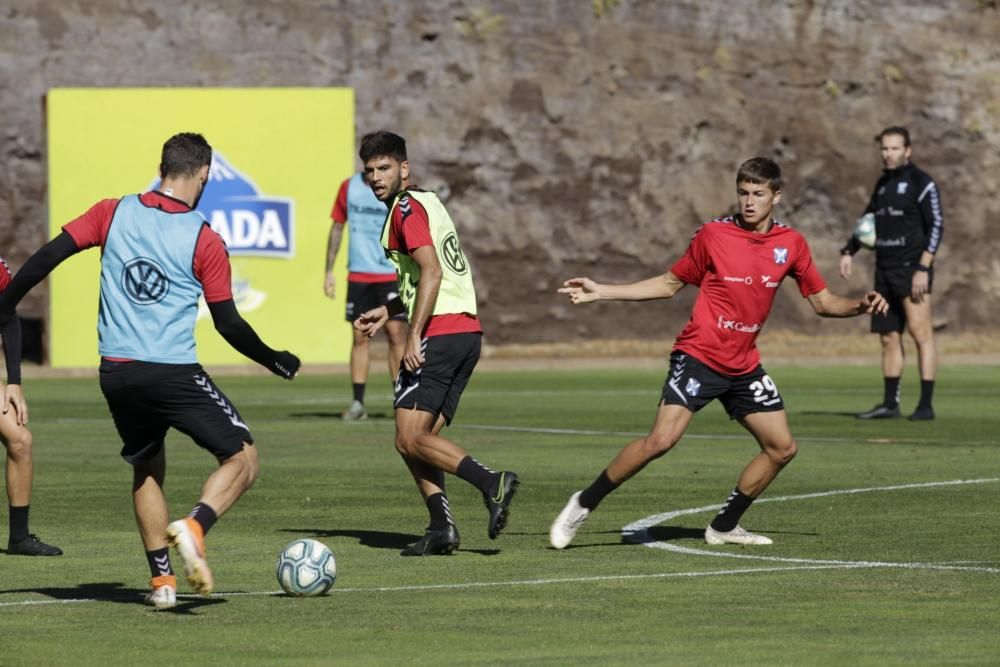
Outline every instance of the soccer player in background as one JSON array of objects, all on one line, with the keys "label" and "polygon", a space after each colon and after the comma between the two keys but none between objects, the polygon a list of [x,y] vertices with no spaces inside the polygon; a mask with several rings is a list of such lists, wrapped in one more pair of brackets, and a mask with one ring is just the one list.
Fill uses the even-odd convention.
[{"label": "soccer player in background", "polygon": [[[213,577],[205,558],[205,536],[215,523],[255,481],[259,468],[257,450],[245,421],[196,360],[194,332],[199,298],[203,293],[216,329],[233,348],[285,379],[293,379],[301,363],[295,355],[270,349],[237,311],[231,292],[231,269],[225,244],[195,209],[209,176],[213,150],[201,134],[183,133],[169,138],[163,146],[160,168],[161,183],[156,191],[101,201],[63,227],[63,232],[34,254],[14,278],[9,289],[0,296],[0,325],[15,316],[14,308],[27,291],[67,258],[86,248],[101,247],[99,320],[100,384],[123,444],[121,455],[133,468],[133,505],[152,578],[147,603],[161,609],[176,605],[176,580],[169,558],[168,545],[176,547],[190,585],[205,596],[213,590]],[[164,437],[170,426],[186,434],[215,457],[220,465],[206,480],[199,499],[187,517],[170,523],[163,488],[165,473]]]},{"label": "soccer player in background", "polygon": [[[9,509],[9,536],[7,550],[8,555],[54,556],[63,555],[61,549],[43,542],[29,530],[29,515],[33,477],[32,436],[27,427],[28,409],[21,386],[21,328],[19,318],[13,317],[7,322],[2,332],[7,373],[7,383],[0,383],[0,398],[3,402],[0,418],[0,439],[6,450],[5,480]],[[11,281],[10,271],[5,261],[0,258],[0,294],[7,289]]]},{"label": "soccer player in background", "polygon": [[[900,381],[905,363],[902,332],[907,327],[916,345],[921,384],[919,401],[909,421],[934,420],[933,397],[937,363],[931,303],[934,259],[939,249],[943,232],[943,222],[939,191],[932,177],[911,163],[912,149],[908,129],[895,126],[884,129],[876,138],[885,170],[876,183],[865,212],[874,214],[876,229],[876,263],[874,289],[885,295],[890,307],[886,317],[872,317],[871,332],[879,333],[884,381],[883,401],[871,409],[856,415],[860,419],[899,418]],[[852,236],[841,251],[840,274],[845,279],[850,278],[854,256],[861,244]]]},{"label": "soccer player in background", "polygon": [[430,523],[422,538],[402,551],[403,556],[447,555],[458,549],[460,538],[449,509],[443,472],[454,474],[480,489],[489,513],[488,536],[494,540],[506,525],[509,506],[519,484],[518,476],[510,471],[496,472],[477,462],[458,445],[440,436],[440,430],[454,419],[460,397],[480,357],[482,330],[477,314],[476,296],[469,263],[461,248],[453,222],[436,194],[411,187],[405,140],[400,136],[383,130],[363,137],[359,153],[375,196],[389,206],[389,214],[380,240],[399,275],[400,296],[388,304],[363,313],[354,324],[357,330],[370,337],[396,313],[408,312],[409,326],[402,364],[395,388],[396,447],[415,480],[429,512]]},{"label": "soccer player in background", "polygon": [[574,305],[602,300],[640,301],[670,298],[687,284],[700,287],[690,320],[675,342],[656,418],[649,435],[625,446],[590,486],[573,494],[550,528],[550,543],[559,550],[569,545],[581,524],[607,495],[678,443],[696,412],[717,397],[731,418],[736,420],[754,436],[761,450],[746,466],[722,508],[704,532],[708,544],[771,545],[770,538],[746,531],[738,523],[746,510],[796,454],[797,446],[788,427],[783,401],[776,384],[761,365],[755,341],[768,316],[781,282],[790,276],[818,315],[826,317],[847,317],[887,311],[886,301],[874,290],[857,300],[831,294],[815,266],[804,236],[774,219],[773,212],[781,197],[782,178],[778,165],[768,158],[754,158],[741,164],[736,179],[739,214],[706,223],[695,233],[685,254],[665,274],[630,284],[600,284],[588,278],[571,278],[560,289]]},{"label": "soccer player in background", "polygon": [[[362,313],[388,303],[398,294],[395,268],[387,258],[379,240],[387,211],[385,204],[375,197],[362,172],[347,179],[341,185],[331,213],[332,221],[328,241],[324,290],[327,297],[333,299],[337,293],[333,269],[345,225],[349,227],[348,252],[348,283],[346,299],[346,320],[351,323]],[[367,414],[364,404],[364,395],[369,372],[369,337],[353,329],[350,361],[353,401],[342,415],[343,420],[354,421],[365,419]],[[400,313],[388,321],[384,328],[388,345],[388,363],[390,376],[394,382],[402,358],[406,328],[406,313]]]}]

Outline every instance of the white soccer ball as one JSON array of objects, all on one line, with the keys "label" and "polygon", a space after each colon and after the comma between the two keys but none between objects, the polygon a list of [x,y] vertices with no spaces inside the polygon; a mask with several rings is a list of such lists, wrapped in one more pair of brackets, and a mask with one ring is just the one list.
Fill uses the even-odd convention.
[{"label": "white soccer ball", "polygon": [[875,217],[873,213],[867,213],[857,220],[854,231],[854,236],[863,248],[874,249],[876,242],[876,234]]},{"label": "white soccer ball", "polygon": [[334,555],[327,546],[314,539],[303,538],[290,543],[279,555],[276,568],[276,575],[281,588],[290,595],[300,597],[324,595],[333,585],[336,578],[336,565]]}]

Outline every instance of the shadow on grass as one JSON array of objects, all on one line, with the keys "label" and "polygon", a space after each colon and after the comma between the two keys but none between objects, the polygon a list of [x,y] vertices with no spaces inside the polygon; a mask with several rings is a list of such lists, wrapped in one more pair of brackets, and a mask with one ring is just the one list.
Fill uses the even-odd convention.
[{"label": "shadow on grass", "polygon": [[400,550],[418,540],[422,535],[417,535],[380,531],[347,529],[339,530],[332,530],[313,528],[287,528],[280,531],[282,532],[300,534],[308,534],[316,538],[333,537],[344,537],[357,539],[361,545],[372,548]]},{"label": "shadow on grass", "polygon": [[646,531],[649,536],[648,542],[659,541],[657,542],[695,539],[704,541],[705,531],[705,527],[697,528],[690,528],[675,526],[652,526]]},{"label": "shadow on grass", "polygon": [[[562,550],[569,550],[583,548],[616,547],[625,546],[637,546],[638,543],[624,538],[619,530],[610,530],[608,531],[588,531],[576,537],[575,541]],[[615,535],[618,539],[611,541],[584,541],[589,538],[598,536],[601,535]],[[545,547],[551,551],[557,550],[551,546]],[[549,534],[545,533],[546,537]]]},{"label": "shadow on grass", "polygon": [[[361,545],[378,549],[401,550],[420,539],[422,535],[418,535],[380,531],[347,529],[333,530],[310,528],[287,528],[280,531],[301,535],[305,534],[319,539],[329,537],[344,537],[356,539]],[[459,548],[456,552],[465,553],[471,553],[486,556],[492,556],[500,553],[501,549],[479,549]]]},{"label": "shadow on grass", "polygon": [[[691,539],[704,543],[705,528],[688,528],[673,526],[654,526],[647,529],[648,538],[641,543],[658,542],[665,542]],[[794,531],[766,530],[761,532],[767,535],[781,535],[816,536],[820,534],[815,532]],[[752,527],[746,530],[753,531]]]},{"label": "shadow on grass", "polygon": [[796,414],[808,416],[825,416],[848,417],[852,419],[857,419],[857,412],[835,411],[810,410],[808,411],[796,412]]},{"label": "shadow on grass", "polygon": [[290,413],[289,417],[296,418],[327,419],[333,419],[344,422],[346,424],[362,424],[367,421],[374,420],[382,421],[392,419],[394,415],[384,412],[369,412],[366,420],[356,421],[342,421],[340,412],[322,411],[309,411],[307,412],[296,412]]},{"label": "shadow on grass", "polygon": [[[0,595],[22,593],[34,593],[48,597],[53,600],[66,602],[81,601],[93,601],[135,605],[146,607],[144,597],[148,591],[144,589],[129,588],[118,582],[95,583],[80,584],[74,587],[41,587],[0,590]],[[207,598],[183,595],[178,597],[178,603],[176,607],[164,610],[155,610],[161,613],[190,614],[199,607],[223,604],[227,601],[221,598]],[[153,607],[149,607],[150,611],[154,611]]]}]

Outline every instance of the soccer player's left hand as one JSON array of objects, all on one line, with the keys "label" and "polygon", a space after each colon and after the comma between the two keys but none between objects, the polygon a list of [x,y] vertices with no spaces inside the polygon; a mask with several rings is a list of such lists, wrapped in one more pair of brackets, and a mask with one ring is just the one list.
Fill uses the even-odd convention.
[{"label": "soccer player's left hand", "polygon": [[297,356],[288,351],[283,351],[278,353],[271,367],[272,372],[285,379],[292,380],[297,374],[301,366],[301,361]]},{"label": "soccer player's left hand", "polygon": [[924,296],[929,292],[929,276],[927,271],[915,271],[913,275],[911,287],[911,300],[915,303],[922,303]]},{"label": "soccer player's left hand", "polygon": [[420,368],[425,363],[425,357],[423,353],[423,342],[418,334],[408,336],[402,360],[404,366],[408,371],[413,372]]},{"label": "soccer player's left hand", "polygon": [[17,384],[9,384],[5,387],[2,414],[7,414],[11,408],[14,410],[17,423],[21,426],[26,426],[28,422],[28,408],[21,386]]},{"label": "soccer player's left hand", "polygon": [[888,303],[882,295],[876,291],[868,291],[865,295],[861,303],[865,308],[864,312],[871,314],[878,314],[883,315],[887,313],[889,308]]}]

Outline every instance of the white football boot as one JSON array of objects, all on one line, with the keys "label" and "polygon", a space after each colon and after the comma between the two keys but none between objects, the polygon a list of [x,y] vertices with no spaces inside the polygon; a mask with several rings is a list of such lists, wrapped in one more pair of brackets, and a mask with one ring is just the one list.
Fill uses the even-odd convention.
[{"label": "white football boot", "polygon": [[346,411],[343,412],[341,416],[342,420],[347,421],[360,421],[367,418],[367,413],[363,404],[359,401],[355,400]]},{"label": "white football boot", "polygon": [[571,496],[568,502],[553,523],[550,529],[550,543],[556,549],[562,549],[569,545],[581,524],[586,520],[590,511],[580,505],[579,498],[582,492],[578,491]]},{"label": "white football boot", "polygon": [[152,589],[145,597],[145,604],[155,607],[157,609],[168,609],[176,606],[176,578],[172,575],[162,575],[151,579],[151,585]]},{"label": "white football boot", "polygon": [[707,544],[714,545],[732,544],[747,545],[769,545],[773,543],[771,539],[767,537],[749,532],[738,525],[729,532],[720,532],[713,529],[710,526],[705,529],[705,540]]},{"label": "white football boot", "polygon": [[206,596],[210,595],[214,586],[213,576],[205,558],[205,545],[201,527],[191,516],[173,522],[168,525],[167,534],[168,544],[176,549],[184,566],[186,579],[196,592]]}]

